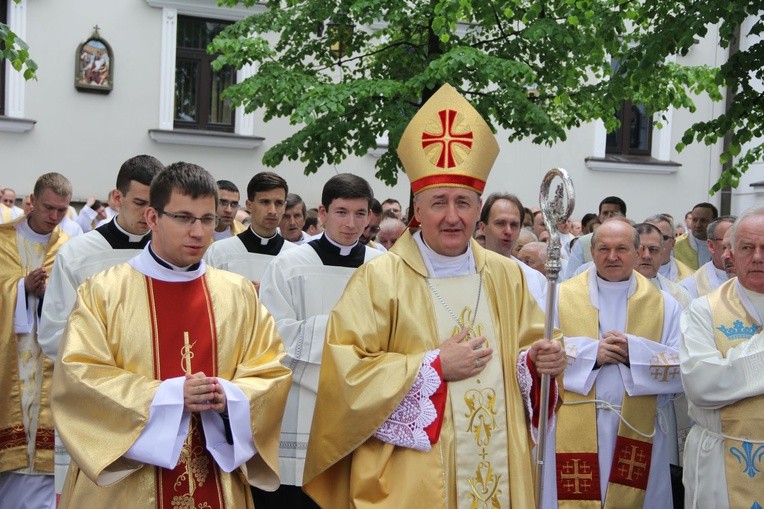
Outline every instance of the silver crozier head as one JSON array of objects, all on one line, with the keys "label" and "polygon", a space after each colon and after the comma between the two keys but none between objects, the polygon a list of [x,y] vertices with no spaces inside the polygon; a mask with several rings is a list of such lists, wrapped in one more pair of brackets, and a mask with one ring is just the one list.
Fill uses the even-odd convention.
[{"label": "silver crozier head", "polygon": [[561,252],[561,245],[560,236],[557,225],[567,220],[573,212],[575,204],[575,196],[573,184],[566,170],[562,168],[553,168],[547,172],[542,181],[540,190],[539,201],[541,211],[547,229],[549,233],[548,252],[548,258],[545,265],[547,281],[557,282],[561,266],[560,260]]}]

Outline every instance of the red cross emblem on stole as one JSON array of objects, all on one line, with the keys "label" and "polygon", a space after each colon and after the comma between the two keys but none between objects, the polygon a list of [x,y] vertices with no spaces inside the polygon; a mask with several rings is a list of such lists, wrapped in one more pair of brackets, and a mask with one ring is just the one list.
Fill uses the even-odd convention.
[{"label": "red cross emblem on stole", "polygon": [[600,480],[597,453],[556,453],[556,473],[558,500],[601,500],[600,491]]},{"label": "red cross emblem on stole", "polygon": [[422,132],[422,148],[426,151],[431,147],[435,147],[439,148],[437,155],[437,162],[433,163],[438,167],[447,169],[455,167],[458,163],[457,159],[454,153],[455,146],[459,145],[467,153],[471,150],[473,142],[473,132],[469,131],[461,133],[454,132],[456,119],[458,112],[454,110],[442,110],[438,112],[441,130],[438,134],[426,132]]},{"label": "red cross emblem on stole", "polygon": [[610,474],[609,482],[629,486],[640,489],[645,490],[647,485],[650,469],[652,445],[653,444],[620,436],[618,436],[616,442],[614,456]]}]

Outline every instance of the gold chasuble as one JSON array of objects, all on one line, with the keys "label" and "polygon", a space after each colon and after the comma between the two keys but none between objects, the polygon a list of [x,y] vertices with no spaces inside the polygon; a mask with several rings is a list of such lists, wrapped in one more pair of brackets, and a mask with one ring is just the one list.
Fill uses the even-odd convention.
[{"label": "gold chasuble", "polygon": [[[708,294],[714,290],[708,274],[709,267],[707,267],[704,265],[692,275],[696,283],[696,287],[698,296],[703,296]],[[710,270],[714,270],[711,266]]]},{"label": "gold chasuble", "polygon": [[[724,438],[724,454],[729,508],[751,508],[764,506],[764,479],[761,470],[761,460],[764,453],[764,395],[743,399],[720,408],[721,427]],[[763,325],[750,315],[742,303],[736,279],[731,279],[707,296],[711,311],[715,343],[722,356],[727,357],[729,349],[750,340],[753,335],[761,331]],[[754,376],[761,376],[760,372]]]},{"label": "gold chasuble", "polygon": [[[10,471],[30,467],[39,472],[53,473],[54,433],[50,407],[50,388],[53,362],[40,353],[42,372],[39,407],[39,417],[36,431],[25,428],[22,406],[22,384],[19,371],[18,335],[13,327],[19,280],[36,267],[25,267],[22,262],[17,241],[16,226],[27,218],[23,217],[12,222],[0,225],[0,294],[2,298],[0,306],[0,373],[0,472]],[[51,234],[48,244],[42,257],[42,265],[50,275],[57,250],[69,237],[57,226]],[[34,455],[31,466],[28,447],[31,440],[30,431],[34,434]]]},{"label": "gold chasuble", "polygon": [[681,281],[681,280],[694,274],[695,270],[690,267],[684,263],[674,258],[674,262],[677,268],[677,278],[676,282]]},{"label": "gold chasuble", "polygon": [[[252,508],[249,483],[271,491],[278,486],[278,442],[281,419],[290,383],[289,371],[279,363],[284,351],[271,317],[259,303],[252,283],[237,275],[209,267],[203,275],[187,282],[166,282],[146,276],[128,264],[120,264],[88,279],[78,290],[78,301],[68,323],[54,374],[53,405],[56,427],[72,459],[61,497],[61,507],[97,509],[119,507],[142,508]],[[167,469],[125,458],[125,454],[135,442],[148,421],[149,409],[161,381],[198,372],[230,381],[243,391],[249,401],[252,436],[258,453],[230,474],[221,470],[207,450],[200,415],[194,413],[176,468]]]},{"label": "gold chasuble", "polygon": [[[653,434],[656,411],[656,396],[630,396],[624,392],[611,472],[599,472],[597,428],[596,384],[586,396],[568,391],[564,393],[565,404],[559,409],[556,430],[556,472],[559,508],[601,508],[600,477],[608,474],[608,481],[605,508],[642,507],[648,480],[652,450],[652,439],[639,434],[624,424],[624,420],[645,436]],[[589,270],[560,285],[559,304],[560,327],[565,336],[599,338],[599,312],[590,302],[589,283]],[[664,318],[663,298],[661,292],[639,273],[633,272],[637,282],[636,292],[628,298],[625,332],[660,342]]]},{"label": "gold chasuble", "polygon": [[0,204],[0,223],[9,223],[13,220],[12,213],[12,209],[8,207],[4,204]]},{"label": "gold chasuble", "polygon": [[429,280],[457,318],[473,323],[474,334],[485,334],[496,351],[483,374],[457,384],[448,383],[448,396],[440,438],[427,452],[392,445],[373,437],[376,430],[386,421],[411,389],[426,351],[434,350],[459,326],[428,285],[428,272],[412,235],[406,231],[390,252],[361,266],[352,276],[343,295],[329,317],[316,406],[304,472],[305,491],[323,508],[342,509],[369,507],[428,509],[472,507],[482,509],[498,507],[523,509],[535,506],[531,457],[532,445],[516,368],[518,353],[543,336],[544,316],[529,293],[521,269],[511,260],[483,249],[474,240],[471,244],[478,273],[482,273],[482,295],[475,311],[480,276]]},{"label": "gold chasuble", "polygon": [[232,236],[235,236],[243,232],[247,229],[247,226],[237,220],[234,220],[231,226]]},{"label": "gold chasuble", "polygon": [[698,257],[697,253],[690,244],[689,234],[685,233],[678,237],[677,237],[674,248],[674,258],[688,267],[693,271],[697,271],[699,267]]}]

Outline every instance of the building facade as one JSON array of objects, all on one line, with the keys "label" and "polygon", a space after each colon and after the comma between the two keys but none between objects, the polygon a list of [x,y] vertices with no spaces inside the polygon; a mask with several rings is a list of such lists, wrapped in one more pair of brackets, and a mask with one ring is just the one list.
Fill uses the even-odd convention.
[{"label": "building facade", "polygon": [[[113,186],[116,173],[123,160],[140,153],[151,154],[166,164],[182,160],[202,165],[218,179],[233,180],[243,192],[251,175],[263,170],[262,153],[295,131],[284,118],[264,123],[261,112],[251,114],[229,109],[216,98],[226,83],[258,71],[253,67],[217,78],[205,92],[187,89],[198,71],[196,60],[206,45],[202,27],[234,21],[251,11],[216,7],[215,0],[135,0],[110,2],[108,8],[96,0],[65,2],[50,0],[0,0],[7,4],[6,23],[30,45],[32,57],[39,64],[38,81],[27,82],[6,63],[0,120],[0,185],[15,188],[19,197],[30,192],[37,175],[58,170],[72,180],[76,202],[93,195],[103,200]],[[663,129],[650,129],[636,117],[621,136],[637,135],[637,158],[607,148],[612,145],[626,146],[628,141],[608,136],[601,124],[596,122],[568,132],[568,139],[551,147],[535,145],[529,141],[508,143],[506,133],[499,133],[501,152],[485,191],[515,192],[528,207],[537,206],[539,187],[543,175],[552,167],[566,167],[576,185],[577,203],[574,219],[596,209],[601,197],[618,194],[627,202],[630,217],[638,221],[657,212],[668,212],[680,220],[695,202],[708,201],[718,204],[719,196],[709,197],[708,190],[722,172],[718,159],[722,146],[694,144],[678,154],[674,148],[689,124],[717,116],[725,104],[698,97],[696,113],[679,110],[663,112]],[[407,204],[409,193],[405,175],[391,188],[374,178],[374,167],[381,149],[362,157],[351,157],[337,167],[324,167],[317,175],[304,176],[301,164],[291,160],[274,169],[288,180],[291,190],[301,195],[309,206],[318,205],[322,183],[335,172],[352,172],[369,179],[379,200],[393,197]],[[99,55],[76,54],[79,45],[88,40],[97,24],[101,38],[108,40],[114,56],[107,69],[114,85],[109,94],[79,90],[74,86],[76,61],[94,68],[86,59],[97,60]],[[681,62],[717,64],[727,57],[712,31]],[[764,168],[760,164],[751,170],[733,195],[733,213],[762,199],[749,184],[764,181]],[[625,114],[639,115],[639,108],[629,107]],[[203,94],[203,105],[191,104]]]}]

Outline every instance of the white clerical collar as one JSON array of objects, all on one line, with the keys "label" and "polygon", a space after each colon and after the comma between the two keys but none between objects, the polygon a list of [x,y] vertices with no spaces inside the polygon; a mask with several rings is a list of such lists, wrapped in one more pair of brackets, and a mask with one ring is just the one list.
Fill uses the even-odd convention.
[{"label": "white clerical collar", "polygon": [[47,234],[40,234],[36,232],[29,226],[28,222],[29,218],[26,218],[17,225],[16,230],[24,237],[35,243],[42,243],[46,244],[49,242],[52,232]]},{"label": "white clerical collar", "polygon": [[340,256],[348,256],[351,252],[353,248],[359,243],[358,239],[353,245],[347,246],[339,244],[329,237],[329,235],[324,232],[323,235],[325,239],[340,250]]},{"label": "white clerical collar", "polygon": [[714,262],[709,262],[713,271],[717,277],[718,281],[723,282],[727,281],[729,278],[726,271],[724,269],[720,269],[716,267],[713,263]]},{"label": "white clerical collar", "polygon": [[668,262],[660,266],[659,269],[658,273],[670,279],[671,279],[671,275],[673,266],[673,258],[670,258]]},{"label": "white clerical collar", "polygon": [[252,232],[259,240],[260,245],[264,246],[268,244],[270,240],[273,240],[278,234],[278,230],[272,236],[267,238],[260,235],[254,230],[250,224],[250,229]]},{"label": "white clerical collar", "polygon": [[600,290],[604,290],[623,291],[624,289],[628,290],[631,285],[631,276],[628,280],[612,282],[604,279],[597,275],[597,285]]},{"label": "white clerical collar", "polygon": [[692,230],[687,232],[689,242],[692,246],[695,251],[697,251],[697,247],[699,243],[699,240],[692,234]]},{"label": "white clerical collar", "polygon": [[228,226],[225,230],[218,232],[216,229],[213,233],[213,236],[215,241],[222,240],[228,238],[232,236],[231,229],[230,225],[229,227]]},{"label": "white clerical collar", "polygon": [[590,302],[595,308],[600,309],[599,302],[600,291],[605,292],[615,293],[623,291],[624,287],[627,291],[627,297],[630,297],[636,290],[636,279],[633,272],[628,280],[616,282],[610,282],[603,279],[596,274],[596,267],[593,266],[589,271],[589,282]]},{"label": "white clerical collar", "polygon": [[[146,276],[163,281],[170,282],[184,282],[191,281],[205,274],[206,270],[206,263],[202,259],[198,267],[194,270],[189,271],[182,267],[178,267],[161,258],[155,253],[152,255],[149,251],[151,244],[150,241],[143,250],[136,256],[126,262],[131,266]],[[168,268],[155,261],[154,256],[156,256],[172,268]]]},{"label": "white clerical collar", "polygon": [[762,317],[764,317],[764,295],[746,288],[742,285],[738,279],[733,283],[737,285],[742,304],[751,315],[758,320],[758,323],[762,324]]},{"label": "white clerical collar", "polygon": [[118,215],[113,218],[114,224],[119,231],[128,237],[129,242],[133,243],[137,243],[142,241],[145,236],[149,234],[151,230],[149,230],[145,233],[141,235],[136,234],[132,234],[120,226],[117,220]]},{"label": "white clerical collar", "polygon": [[422,256],[428,271],[429,276],[433,278],[440,278],[461,276],[473,274],[477,273],[474,257],[470,244],[468,243],[466,253],[452,257],[439,254],[430,248],[422,238],[421,231],[417,231],[413,236]]}]

